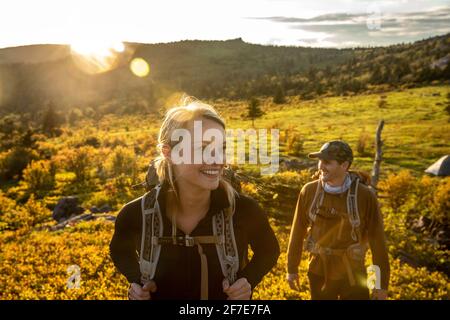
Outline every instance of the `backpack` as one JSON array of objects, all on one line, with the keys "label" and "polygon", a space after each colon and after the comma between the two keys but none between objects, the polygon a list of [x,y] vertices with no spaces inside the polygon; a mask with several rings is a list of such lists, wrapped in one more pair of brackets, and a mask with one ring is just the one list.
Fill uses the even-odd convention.
[{"label": "backpack", "polygon": [[[370,186],[370,179],[367,179],[368,176],[357,172],[349,172],[352,181],[346,198],[347,210],[346,215],[351,226],[351,239],[356,242],[344,249],[335,249],[322,246],[317,243],[312,237],[312,229],[317,216],[322,205],[325,193],[321,181],[318,182],[314,197],[308,211],[308,217],[310,225],[304,249],[314,255],[317,255],[322,261],[325,280],[322,290],[326,289],[327,281],[327,264],[328,256],[338,256],[342,258],[347,274],[350,285],[354,286],[356,283],[350,263],[350,259],[364,261],[365,256],[368,248],[367,243],[363,243],[362,234],[360,227],[360,217],[357,202],[359,182]],[[338,239],[342,231],[344,220],[342,218],[338,234]]]},{"label": "backpack", "polygon": [[200,236],[192,237],[188,235],[184,236],[176,236],[176,227],[172,224],[172,236],[163,236],[163,222],[159,204],[157,200],[162,186],[158,184],[144,195],[141,200],[142,218],[142,233],[139,260],[141,275],[141,280],[143,283],[154,278],[161,250],[166,245],[179,245],[188,247],[197,246],[201,261],[201,300],[208,300],[208,273],[207,258],[203,251],[202,244],[215,244],[223,275],[229,281],[230,285],[235,282],[237,273],[239,268],[239,261],[233,226],[233,217],[228,215],[222,210],[213,216],[212,231],[212,236]]}]

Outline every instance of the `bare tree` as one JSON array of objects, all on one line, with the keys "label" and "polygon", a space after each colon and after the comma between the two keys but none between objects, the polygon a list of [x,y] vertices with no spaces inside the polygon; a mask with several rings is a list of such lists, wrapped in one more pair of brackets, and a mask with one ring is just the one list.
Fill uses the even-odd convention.
[{"label": "bare tree", "polygon": [[383,142],[381,138],[381,133],[383,129],[384,125],[384,120],[381,120],[378,125],[375,138],[376,150],[375,159],[373,165],[372,175],[371,179],[373,188],[377,191],[377,186],[379,179],[381,160],[382,162],[382,148]]}]

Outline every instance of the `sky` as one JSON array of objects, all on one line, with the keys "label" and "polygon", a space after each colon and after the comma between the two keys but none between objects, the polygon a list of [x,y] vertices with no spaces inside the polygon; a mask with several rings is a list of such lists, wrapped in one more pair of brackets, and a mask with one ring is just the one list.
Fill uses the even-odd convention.
[{"label": "sky", "polygon": [[43,43],[62,44],[85,43],[84,44],[128,42],[155,43],[197,39],[202,40],[223,40],[241,38],[248,43],[297,46],[330,47],[378,46],[406,42],[410,42],[450,32],[450,0],[385,0],[377,1],[355,0],[317,0],[313,1],[293,0],[111,0],[2,0],[0,4],[0,48]]}]

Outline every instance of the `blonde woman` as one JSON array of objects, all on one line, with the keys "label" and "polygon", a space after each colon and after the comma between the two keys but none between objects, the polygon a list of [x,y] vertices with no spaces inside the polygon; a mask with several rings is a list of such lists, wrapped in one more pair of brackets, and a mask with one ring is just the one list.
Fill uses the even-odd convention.
[{"label": "blonde woman", "polygon": [[[159,185],[149,193],[126,204],[119,213],[116,221],[114,234],[110,246],[111,257],[118,270],[125,276],[130,284],[128,295],[131,300],[186,299],[218,299],[241,300],[250,299],[254,288],[277,262],[280,251],[278,242],[264,212],[255,200],[236,192],[223,175],[224,160],[201,159],[201,161],[183,162],[173,158],[178,154],[194,156],[197,151],[204,153],[213,140],[203,141],[206,132],[219,133],[223,137],[214,141],[225,141],[225,123],[212,106],[196,101],[183,106],[173,108],[168,111],[160,129],[159,140],[160,157],[154,162],[159,180]],[[200,128],[202,139],[191,139],[188,149],[180,153],[174,152],[174,148],[179,148],[179,143],[189,141],[184,135],[182,140],[173,139],[177,132],[182,132],[193,138]],[[224,145],[216,146],[218,151],[224,155]],[[249,262],[248,255],[249,245],[254,253]]]}]

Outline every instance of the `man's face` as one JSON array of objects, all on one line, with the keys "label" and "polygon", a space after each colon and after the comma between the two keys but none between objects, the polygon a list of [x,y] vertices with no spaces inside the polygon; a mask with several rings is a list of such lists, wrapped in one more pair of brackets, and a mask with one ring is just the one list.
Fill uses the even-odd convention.
[{"label": "man's face", "polygon": [[336,160],[331,160],[319,159],[318,166],[318,168],[320,172],[320,178],[325,182],[333,182],[340,179],[344,177],[347,171],[348,166],[348,162],[346,161],[341,164]]}]

